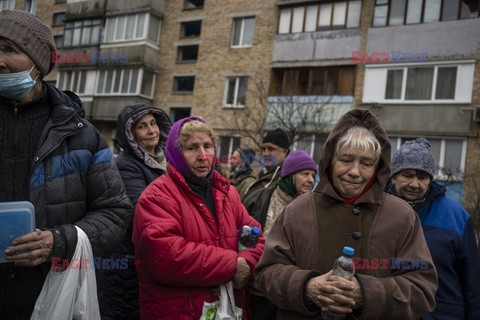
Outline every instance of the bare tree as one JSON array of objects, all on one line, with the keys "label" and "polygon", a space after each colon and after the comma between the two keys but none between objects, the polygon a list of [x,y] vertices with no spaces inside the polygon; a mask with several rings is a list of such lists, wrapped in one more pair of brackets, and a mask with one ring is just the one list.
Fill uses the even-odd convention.
[{"label": "bare tree", "polygon": [[261,140],[264,134],[267,109],[267,102],[268,92],[263,82],[258,81],[254,81],[255,88],[251,98],[243,108],[232,108],[224,111],[220,117],[223,122],[231,125],[229,128],[233,134],[237,134],[250,141],[249,145],[254,145],[259,151],[261,148]]},{"label": "bare tree", "polygon": [[234,132],[249,140],[259,149],[261,149],[261,141],[266,131],[273,130],[277,128],[283,129],[287,133],[290,143],[292,144],[305,138],[321,131],[326,127],[325,116],[326,107],[332,98],[325,96],[300,96],[296,95],[270,96],[264,81],[253,79],[253,83],[254,89],[250,91],[250,97],[249,102],[244,108],[238,109],[232,109],[230,113],[222,116],[223,121],[233,122],[230,129]]},{"label": "bare tree", "polygon": [[266,127],[269,129],[281,128],[287,133],[290,143],[293,144],[315,133],[321,132],[326,126],[324,118],[327,106],[331,99],[330,97],[323,98],[304,96],[280,96],[269,98],[269,102],[266,122]]}]

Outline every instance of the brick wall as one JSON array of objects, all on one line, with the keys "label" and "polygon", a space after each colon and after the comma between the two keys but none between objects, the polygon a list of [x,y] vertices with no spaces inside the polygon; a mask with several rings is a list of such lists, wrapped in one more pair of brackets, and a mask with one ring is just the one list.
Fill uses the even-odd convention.
[{"label": "brick wall", "polygon": [[[193,10],[183,10],[183,1],[167,1],[161,35],[155,101],[155,105],[168,111],[170,107],[192,107],[192,115],[199,115],[205,118],[219,134],[228,134],[239,133],[234,124],[234,118],[244,118],[247,113],[251,116],[258,116],[265,113],[251,110],[257,107],[255,82],[263,82],[264,86],[268,88],[274,36],[276,31],[277,9],[273,0],[258,1],[254,0],[242,1],[233,1],[207,0],[203,9]],[[223,108],[222,103],[226,77],[232,75],[249,75],[246,103],[247,107],[245,112]],[[234,15],[252,13],[255,17],[254,38],[252,48],[231,49],[230,45],[233,21]],[[188,43],[196,40],[200,41],[197,63],[176,63],[177,43]],[[179,39],[181,19],[186,19],[191,17],[202,18],[202,28],[200,37],[196,39]],[[173,84],[173,75],[196,75],[194,95],[179,95],[172,94]],[[242,139],[242,145],[251,145],[247,139]],[[251,130],[257,130],[252,126]]]}]

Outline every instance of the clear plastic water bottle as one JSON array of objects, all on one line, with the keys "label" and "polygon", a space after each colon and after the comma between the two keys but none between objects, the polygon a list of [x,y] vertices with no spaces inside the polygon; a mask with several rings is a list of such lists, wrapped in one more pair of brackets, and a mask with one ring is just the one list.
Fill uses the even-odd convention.
[{"label": "clear plastic water bottle", "polygon": [[[343,255],[336,259],[333,265],[333,271],[334,275],[342,277],[350,281],[354,275],[355,271],[354,266],[352,259],[351,259],[354,253],[354,249],[350,247],[346,246],[343,249]],[[329,316],[327,312],[322,312],[322,319],[327,320],[332,320],[343,319]]]},{"label": "clear plastic water bottle", "polygon": [[238,230],[238,247],[239,251],[243,250],[247,248],[254,248],[258,242],[260,231],[260,230],[257,226],[251,227],[247,225],[244,226]]}]

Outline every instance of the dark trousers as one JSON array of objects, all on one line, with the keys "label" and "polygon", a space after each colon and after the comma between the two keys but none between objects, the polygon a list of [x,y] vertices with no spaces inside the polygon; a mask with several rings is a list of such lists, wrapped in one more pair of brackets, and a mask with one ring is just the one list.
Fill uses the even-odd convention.
[{"label": "dark trousers", "polygon": [[252,320],[275,320],[277,316],[278,307],[268,300],[267,298],[253,294],[252,293],[251,298],[250,309],[252,313]]}]

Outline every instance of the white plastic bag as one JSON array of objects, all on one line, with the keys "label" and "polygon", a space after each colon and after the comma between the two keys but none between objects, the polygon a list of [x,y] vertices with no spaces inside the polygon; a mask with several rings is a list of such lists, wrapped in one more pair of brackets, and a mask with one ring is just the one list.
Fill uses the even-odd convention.
[{"label": "white plastic bag", "polygon": [[31,318],[31,320],[41,320],[45,319],[58,320],[80,319],[84,320],[91,319],[95,320],[100,318],[99,307],[97,295],[95,272],[93,268],[93,255],[90,242],[84,231],[76,226],[78,239],[74,254],[71,261],[86,261],[81,259],[88,259],[87,268],[81,268],[80,264],[74,268],[69,268],[62,270],[51,269],[48,274],[39,297],[37,299]]},{"label": "white plastic bag", "polygon": [[233,284],[231,281],[226,284],[220,286],[220,300],[211,303],[207,302],[204,302],[202,313],[200,320],[241,320],[243,312],[241,308],[239,308],[235,305],[235,301],[233,291]]}]

